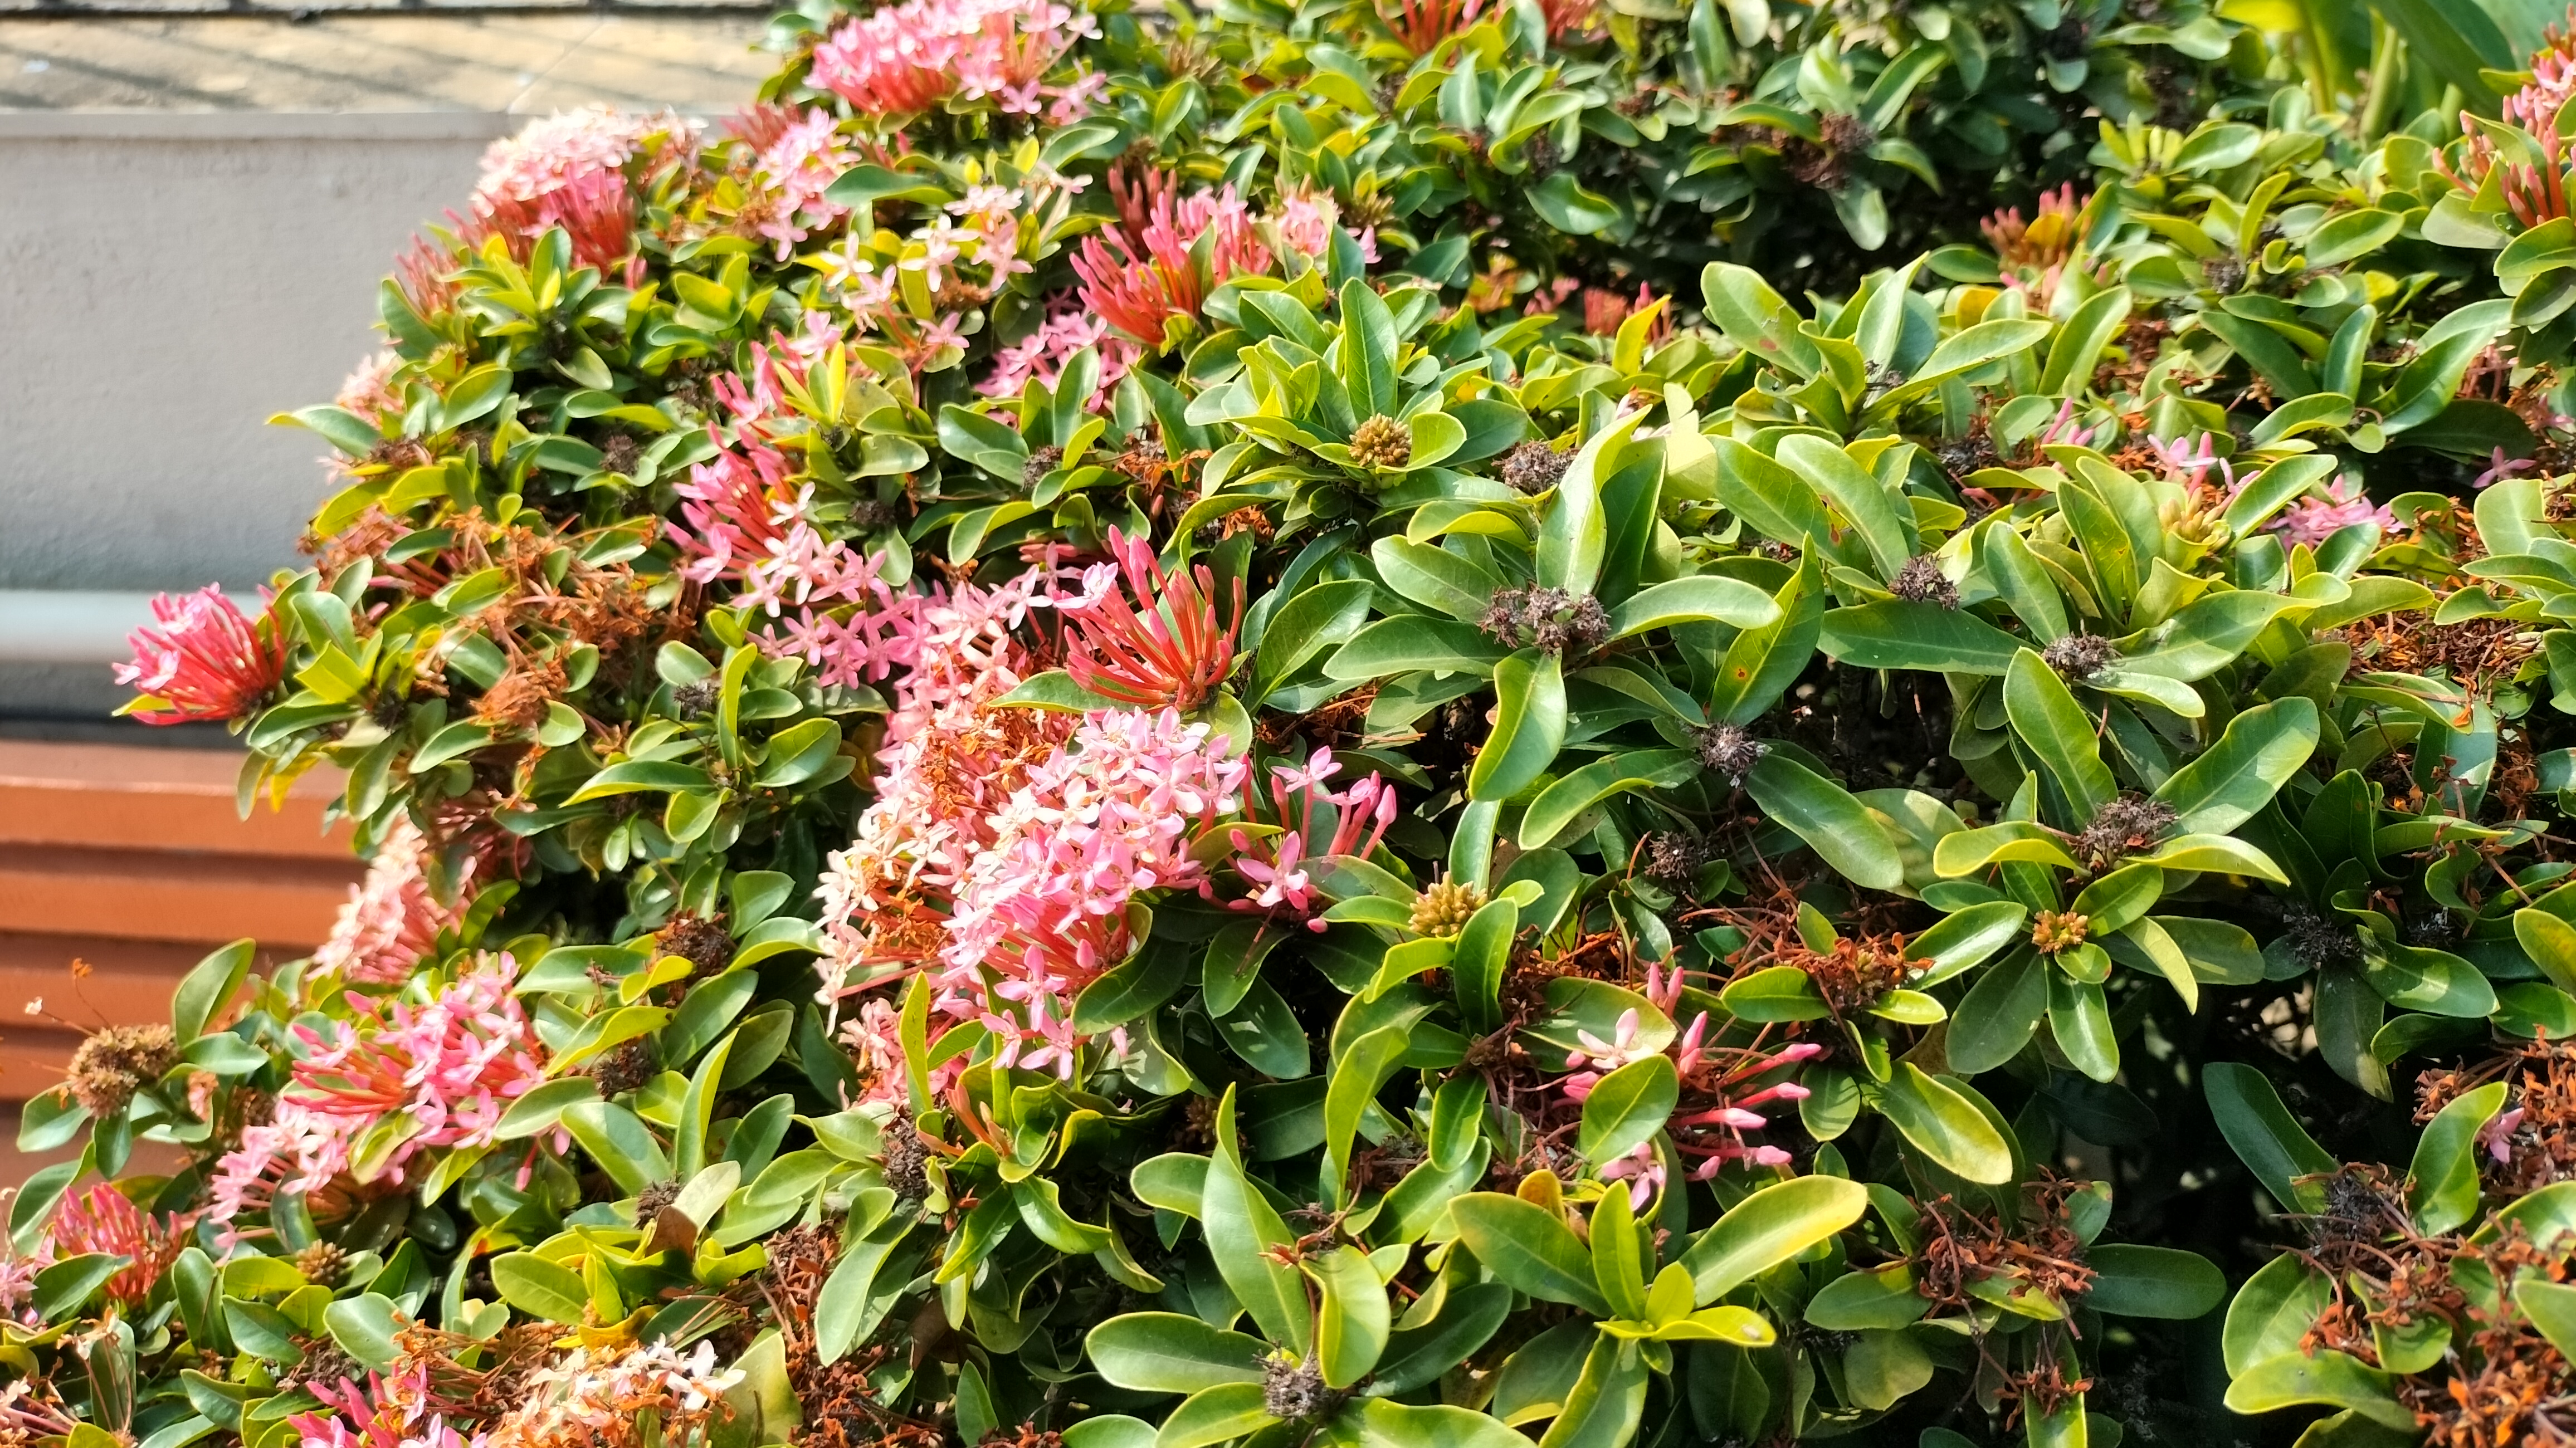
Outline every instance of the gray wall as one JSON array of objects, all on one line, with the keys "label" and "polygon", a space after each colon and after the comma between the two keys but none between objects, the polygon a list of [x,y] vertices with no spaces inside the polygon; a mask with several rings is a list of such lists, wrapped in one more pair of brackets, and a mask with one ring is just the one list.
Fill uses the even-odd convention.
[{"label": "gray wall", "polygon": [[[488,140],[520,123],[510,116],[454,113],[345,115],[18,113],[0,118],[0,365],[0,590],[178,591],[216,580],[244,595],[295,558],[294,540],[330,484],[318,460],[328,447],[303,430],[265,426],[271,413],[331,398],[344,374],[372,349],[375,284],[419,225],[464,201]],[[87,714],[119,697],[95,665],[0,663],[0,714]]]}]

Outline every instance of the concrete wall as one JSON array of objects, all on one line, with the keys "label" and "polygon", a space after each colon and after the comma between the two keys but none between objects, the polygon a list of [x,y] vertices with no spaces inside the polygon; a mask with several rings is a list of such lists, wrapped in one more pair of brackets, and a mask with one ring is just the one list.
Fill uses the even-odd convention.
[{"label": "concrete wall", "polygon": [[[337,115],[0,113],[0,123],[0,361],[0,590],[184,590],[212,580],[248,594],[277,568],[295,564],[298,531],[327,490],[318,437],[263,422],[274,412],[329,399],[348,370],[372,350],[375,284],[422,221],[462,202],[487,142],[521,122],[505,115],[456,113]],[[114,704],[118,695],[95,664],[0,662],[0,713],[80,715]]]},{"label": "concrete wall", "polygon": [[292,560],[296,532],[327,484],[315,459],[328,449],[309,433],[263,425],[270,413],[329,398],[348,369],[371,350],[375,284],[417,227],[467,195],[484,145],[514,124],[507,116],[440,114],[319,116],[0,114],[0,277],[0,517],[0,588],[162,589],[215,579],[245,590]]}]

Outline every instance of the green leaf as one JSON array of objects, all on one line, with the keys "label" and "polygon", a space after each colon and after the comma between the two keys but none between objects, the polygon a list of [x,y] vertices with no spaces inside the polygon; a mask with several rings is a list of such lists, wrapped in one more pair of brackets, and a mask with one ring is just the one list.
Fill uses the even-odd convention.
[{"label": "green leaf", "polygon": [[1695,754],[1678,750],[1621,750],[1565,774],[1549,784],[1525,810],[1517,839],[1523,850],[1543,848],[1553,842],[1592,807],[1617,794],[1678,787],[1697,775],[1701,768]]},{"label": "green leaf", "polygon": [[2060,786],[2082,820],[2088,820],[2118,793],[2116,783],[2100,755],[2096,721],[2087,715],[2059,675],[2033,650],[2024,647],[2013,657],[2004,686],[2004,702],[2012,728]]},{"label": "green leaf", "polygon": [[1572,171],[1559,170],[1522,193],[1533,209],[1553,228],[1573,236],[1591,236],[1607,230],[1621,221],[1621,213],[1606,199],[1580,186]]},{"label": "green leaf", "polygon": [[2454,1231],[2476,1217],[2480,1199],[2478,1161],[2480,1132],[2505,1105],[2507,1085],[2499,1081],[2469,1091],[2447,1104],[2423,1130],[2411,1162],[2407,1198],[2419,1230],[2429,1236]]},{"label": "green leaf", "polygon": [[1265,1389],[1260,1383],[1230,1383],[1207,1388],[1191,1395],[1169,1414],[1156,1435],[1155,1448],[1205,1448],[1250,1434],[1277,1421],[1265,1411]]},{"label": "green leaf", "polygon": [[876,1278],[902,1236],[900,1227],[879,1231],[846,1248],[816,1297],[814,1311],[815,1353],[826,1364],[839,1360],[860,1340],[872,1314],[871,1299],[875,1297]]},{"label": "green leaf", "polygon": [[1759,969],[1730,981],[1719,995],[1724,1009],[1737,1019],[1752,1022],[1781,1022],[1825,1019],[1833,1011],[1808,972],[1791,964]]},{"label": "green leaf", "polygon": [[1392,415],[1398,410],[1396,364],[1399,341],[1394,318],[1378,293],[1356,276],[1343,284],[1339,297],[1343,329],[1339,358],[1342,382],[1354,412],[1361,416]]},{"label": "green leaf", "polygon": [[1540,1439],[1540,1448],[1623,1448],[1636,1433],[1651,1378],[1639,1344],[1605,1334],[1597,1337],[1563,1408]]},{"label": "green leaf", "polygon": [[1864,468],[1838,444],[1810,434],[1796,433],[1780,440],[1778,457],[1832,504],[1835,510],[1857,530],[1883,578],[1892,578],[1914,551],[1916,536],[1910,516],[1900,515],[1899,504],[1873,473]]},{"label": "green leaf", "polygon": [[494,1288],[504,1302],[540,1320],[580,1326],[590,1297],[580,1275],[528,1251],[505,1253],[492,1259],[490,1270]]},{"label": "green leaf", "polygon": [[2229,1306],[2223,1333],[2223,1360],[2230,1375],[2242,1374],[2256,1362],[2281,1354],[2297,1352],[2316,1318],[2334,1299],[2333,1280],[2296,1252],[2283,1252],[2259,1269],[2237,1291]]},{"label": "green leaf", "polygon": [[1486,1413],[1448,1405],[1408,1405],[1373,1396],[1349,1405],[1334,1423],[1335,1436],[1355,1439],[1359,1448],[1528,1448],[1529,1440]]},{"label": "green leaf", "polygon": [[1499,710],[1492,732],[1478,752],[1467,776],[1468,795],[1471,800],[1508,800],[1534,784],[1553,763],[1565,737],[1568,720],[1561,658],[1554,653],[1526,648],[1502,660],[1493,670]]},{"label": "green leaf", "polygon": [[1912,1146],[1943,1168],[1971,1182],[1998,1186],[2014,1179],[2011,1147],[1984,1113],[1953,1082],[1928,1075],[1910,1062],[1904,1062],[1882,1089],[1877,1106]]},{"label": "green leaf", "polygon": [[568,805],[576,805],[611,796],[640,792],[706,791],[714,788],[714,781],[705,769],[672,761],[648,761],[619,762],[601,770],[564,802]]},{"label": "green leaf", "polygon": [[37,1270],[34,1279],[33,1305],[41,1315],[55,1320],[69,1316],[110,1280],[134,1261],[128,1256],[91,1252],[65,1257]]},{"label": "green leaf", "polygon": [[1481,906],[1462,929],[1453,946],[1449,964],[1452,986],[1462,1016],[1470,1031],[1487,1035],[1501,1026],[1500,992],[1514,939],[1520,926],[1520,908],[1509,898],[1497,898]]},{"label": "green leaf", "polygon": [[2180,816],[2178,827],[2182,833],[2227,835],[2262,809],[2311,757],[2321,734],[2317,706],[2305,697],[2292,697],[2248,709],[2231,720],[2219,741],[2173,774],[2154,793],[2154,799],[2173,807]]},{"label": "green leaf", "polygon": [[1613,638],[1623,638],[1652,629],[1680,623],[1714,621],[1742,629],[1764,628],[1780,621],[1783,612],[1772,596],[1743,581],[1708,574],[1656,583],[1630,596],[1609,612]]},{"label": "green leaf", "polygon": [[1589,1253],[1559,1216],[1516,1197],[1489,1191],[1464,1194],[1451,1202],[1450,1214],[1469,1250],[1499,1280],[1531,1296],[1575,1306],[1599,1318],[1614,1315],[1598,1290]]},{"label": "green leaf", "polygon": [[2110,287],[2090,297],[2066,319],[2051,347],[2038,384],[2040,393],[2068,397],[2079,397],[2091,382],[2100,354],[2126,322],[2133,300],[2127,287]]},{"label": "green leaf", "polygon": [[1933,859],[1935,872],[1946,878],[1965,876],[1999,863],[2016,862],[2050,865],[2068,869],[2077,868],[2077,862],[2065,850],[2057,834],[2031,821],[2011,821],[1945,835],[1935,845]]},{"label": "green leaf", "polygon": [[2534,908],[2523,908],[2514,913],[2515,938],[2536,966],[2561,990],[2576,993],[2576,927],[2548,911]]},{"label": "green leaf", "polygon": [[1325,1253],[1304,1258],[1304,1268],[1321,1290],[1315,1341],[1315,1358],[1329,1388],[1348,1388],[1363,1380],[1376,1365],[1388,1339],[1392,1319],[1387,1291],[1367,1253],[1345,1244]]},{"label": "green leaf", "polygon": [[1189,1394],[1224,1384],[1262,1382],[1266,1344],[1246,1335],[1211,1326],[1197,1318],[1173,1313],[1143,1312],[1114,1317],[1093,1328],[1085,1340],[1085,1350],[1095,1370],[1113,1385],[1139,1392]]},{"label": "green leaf", "polygon": [[1349,640],[1368,619],[1371,585],[1360,579],[1344,579],[1309,584],[1278,607],[1261,634],[1247,703],[1260,704],[1316,656]]},{"label": "green leaf", "polygon": [[2217,1308],[2227,1297],[2225,1278],[2214,1265],[2195,1253],[2153,1246],[2098,1243],[2085,1251],[2085,1262],[2096,1274],[2085,1298],[2086,1305],[2112,1315],[2186,1320],[2198,1318]]},{"label": "green leaf", "polygon": [[1946,609],[1935,603],[1889,600],[1856,607],[1831,609],[1823,615],[1820,639],[1822,650],[1836,660],[1859,668],[1912,670],[2003,676],[2024,642],[1963,610]]},{"label": "green leaf", "polygon": [[375,1291],[333,1302],[325,1310],[325,1322],[334,1341],[353,1358],[376,1371],[391,1371],[402,1354],[396,1341],[397,1309],[393,1300]]},{"label": "green leaf", "polygon": [[1658,1054],[1634,1060],[1608,1073],[1595,1084],[1583,1102],[1578,1148],[1586,1159],[1601,1166],[1627,1154],[1662,1130],[1679,1102],[1679,1078],[1672,1058]]},{"label": "green leaf", "polygon": [[1832,868],[1852,883],[1867,889],[1893,890],[1904,882],[1903,864],[1896,846],[1866,807],[1841,786],[1774,751],[1764,755],[1745,779],[1746,788],[1766,815],[1798,835]]},{"label": "green leaf", "polygon": [[1499,1282],[1450,1287],[1437,1315],[1426,1325],[1392,1333],[1367,1390],[1373,1394],[1401,1394],[1437,1380],[1450,1369],[1467,1360],[1495,1336],[1511,1313],[1513,1290]]},{"label": "green leaf", "polygon": [[2295,1353],[2274,1357],[2253,1365],[2231,1381],[2223,1400],[2230,1410],[2251,1415],[2295,1406],[2320,1405],[2349,1409],[2386,1426],[2411,1433],[2415,1427],[2414,1414],[2392,1397],[2391,1376],[2339,1351],[2321,1350],[2311,1355]]},{"label": "green leaf", "polygon": [[1745,1197],[1696,1238],[1679,1261],[1692,1277],[1697,1303],[1709,1303],[1850,1227],[1870,1208],[1868,1188],[1840,1177],[1804,1176],[1762,1187]]},{"label": "green leaf", "polygon": [[2019,1053],[2035,1033],[2048,1005],[2048,974],[2054,969],[2033,949],[2019,949],[1987,968],[1972,984],[1954,1012],[1947,1037],[1949,1066],[1963,1073],[1978,1074],[2001,1067]]},{"label": "green leaf", "polygon": [[257,950],[254,940],[241,939],[220,948],[201,959],[182,980],[174,993],[172,1011],[173,1037],[185,1042],[197,1038],[242,985]]},{"label": "green leaf", "polygon": [[1916,1276],[1910,1264],[1900,1263],[1882,1270],[1850,1272],[1833,1280],[1808,1301],[1804,1315],[1811,1325],[1829,1331],[1887,1330],[1905,1327],[1922,1318],[1932,1305],[1917,1289]]},{"label": "green leaf", "polygon": [[[1439,547],[1410,541],[1399,535],[1387,535],[1372,543],[1369,555],[1381,581],[1407,599],[1473,625],[1484,614],[1502,580],[1485,567]],[[1363,605],[1369,593],[1365,585],[1353,579],[1343,586],[1359,586]],[[1262,648],[1270,648],[1269,633],[1264,632]]]},{"label": "green leaf", "polygon": [[2255,1176],[2286,1210],[2315,1211],[2323,1204],[2319,1187],[2293,1188],[2293,1179],[2332,1173],[2339,1165],[2290,1115],[2267,1078],[2253,1067],[2231,1062],[2213,1062],[2203,1068],[2204,1091],[2221,1132]]},{"label": "green leaf", "polygon": [[1505,653],[1473,625],[1427,615],[1407,614],[1381,620],[1362,629],[1329,658],[1324,667],[1325,677],[1340,682],[1357,683],[1417,670],[1458,670],[1480,675],[1490,675]]},{"label": "green leaf", "polygon": [[[1351,1149],[1363,1117],[1379,1090],[1409,1054],[1419,1015],[1418,1009],[1338,1046],[1329,1074],[1324,1107],[1324,1124],[1328,1175],[1337,1182],[1347,1175]],[[1345,1013],[1346,1020],[1361,1012],[1368,1002],[1355,998]]]},{"label": "green leaf", "polygon": [[615,1103],[594,1100],[574,1102],[563,1109],[559,1120],[627,1195],[638,1194],[651,1185],[671,1179],[674,1171],[662,1148],[635,1112]]},{"label": "green leaf", "polygon": [[1922,973],[1912,982],[1918,990],[1954,977],[1987,961],[1993,954],[2026,935],[2027,908],[2011,900],[1993,900],[1970,905],[1953,912],[1906,943],[1906,960],[1926,963]]},{"label": "green leaf", "polygon": [[1534,559],[1538,584],[1576,594],[1590,594],[1599,578],[1607,543],[1607,523],[1602,510],[1601,488],[1604,473],[1615,468],[1614,460],[1645,416],[1641,411],[1613,424],[1584,442],[1554,490],[1549,510],[1542,522]]},{"label": "green leaf", "polygon": [[2525,1274],[2514,1283],[2514,1303],[2537,1329],[2563,1354],[2576,1353],[2576,1286],[2550,1282]]},{"label": "green leaf", "polygon": [[1311,1311],[1301,1274],[1271,1255],[1274,1249],[1290,1246],[1295,1240],[1274,1208],[1245,1178],[1235,1147],[1235,1099],[1230,1087],[1219,1105],[1216,1126],[1218,1150],[1206,1170],[1201,1199],[1202,1222],[1207,1245],[1226,1284],[1270,1340],[1304,1354],[1311,1337]]}]

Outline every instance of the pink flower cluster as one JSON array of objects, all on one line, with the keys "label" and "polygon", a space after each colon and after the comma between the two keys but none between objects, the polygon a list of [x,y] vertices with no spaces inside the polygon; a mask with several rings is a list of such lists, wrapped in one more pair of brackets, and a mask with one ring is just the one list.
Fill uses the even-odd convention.
[{"label": "pink flower cluster", "polygon": [[160,627],[139,627],[127,635],[134,661],[114,666],[115,678],[144,696],[133,716],[148,725],[235,719],[253,710],[284,680],[289,651],[282,630],[265,615],[255,623],[222,594],[217,584],[183,596],[157,595],[151,606]]},{"label": "pink flower cluster", "polygon": [[1112,332],[1106,320],[1088,311],[1073,292],[1059,294],[1051,303],[1039,327],[1020,342],[996,349],[991,373],[976,389],[983,396],[1017,398],[1032,380],[1051,390],[1057,385],[1066,364],[1085,347],[1095,348],[1099,364],[1094,390],[1083,406],[1093,409],[1126,374],[1140,353],[1135,343]]},{"label": "pink flower cluster", "polygon": [[630,116],[598,104],[535,121],[517,134],[494,141],[484,155],[476,192],[478,199],[536,201],[592,176],[621,170],[656,136],[668,135],[685,144],[694,142],[698,125],[669,112]]},{"label": "pink flower cluster", "polygon": [[391,377],[400,365],[400,357],[389,349],[378,351],[363,362],[344,380],[334,398],[334,404],[379,427],[389,419],[399,417],[404,410],[401,398],[390,388]]},{"label": "pink flower cluster", "polygon": [[[1398,803],[1394,790],[1380,775],[1372,773],[1336,794],[1327,785],[1340,766],[1329,750],[1317,749],[1304,766],[1273,764],[1268,796],[1252,790],[1247,802],[1251,820],[1281,827],[1282,833],[1256,840],[1240,827],[1230,832],[1233,870],[1256,887],[1251,897],[1226,901],[1229,909],[1262,912],[1302,924],[1317,933],[1327,928],[1320,916],[1329,903],[1319,896],[1305,867],[1338,856],[1368,856],[1396,815]],[[1201,895],[1214,899],[1213,884],[1201,884]],[[1310,855],[1307,847],[1317,842],[1324,847]]]},{"label": "pink flower cluster", "polygon": [[428,1405],[427,1364],[412,1361],[390,1378],[371,1372],[366,1389],[346,1377],[334,1382],[311,1380],[302,1385],[321,1402],[323,1410],[293,1415],[288,1420],[299,1436],[299,1448],[483,1448],[485,1434],[462,1435]]},{"label": "pink flower cluster", "polygon": [[689,480],[676,485],[682,519],[665,525],[683,555],[682,575],[700,584],[733,583],[740,589],[732,602],[761,608],[772,619],[786,618],[757,635],[767,655],[804,657],[827,688],[876,681],[917,656],[917,600],[893,590],[880,576],[884,560],[824,534],[812,521],[813,486],[791,484],[791,465],[779,451],[754,441],[692,468]]},{"label": "pink flower cluster", "polygon": [[1049,87],[1044,76],[1077,40],[1098,36],[1092,16],[1050,0],[905,0],[849,22],[814,48],[811,81],[841,97],[862,114],[908,118],[954,96],[966,100],[992,99],[1004,113],[1036,115],[1051,97],[1070,112],[1049,117],[1061,123],[1080,118],[1082,102],[1100,85],[1096,79]]},{"label": "pink flower cluster", "polygon": [[392,826],[371,862],[361,885],[353,886],[328,939],[311,957],[316,969],[341,972],[345,979],[357,983],[395,985],[407,979],[422,957],[435,949],[438,933],[455,925],[471,896],[468,884],[453,907],[439,903],[432,894],[424,871],[431,847],[406,814]]},{"label": "pink flower cluster", "polygon": [[746,1376],[741,1368],[717,1368],[715,1344],[701,1340],[692,1352],[666,1343],[580,1346],[529,1373],[521,1382],[524,1401],[499,1421],[481,1441],[490,1448],[688,1448],[704,1443],[707,1426],[730,1414],[721,1397]]},{"label": "pink flower cluster", "polygon": [[[1340,207],[1331,192],[1308,184],[1282,195],[1271,220],[1282,244],[1312,260],[1321,261],[1327,257],[1339,228]],[[1374,266],[1379,259],[1372,227],[1352,233],[1364,261]]]},{"label": "pink flower cluster", "polygon": [[112,1183],[101,1182],[59,1203],[50,1222],[48,1248],[42,1255],[57,1259],[94,1253],[128,1257],[132,1262],[107,1282],[108,1295],[128,1304],[139,1305],[148,1297],[154,1284],[189,1242],[185,1231],[194,1218],[147,1213]]},{"label": "pink flower cluster", "polygon": [[1068,1020],[1073,995],[1124,957],[1132,946],[1123,912],[1145,890],[1196,887],[1204,873],[1189,846],[1238,808],[1247,765],[1210,738],[1209,726],[1168,711],[1103,710],[1085,715],[1072,740],[1042,763],[989,820],[993,837],[961,880],[941,956],[937,1006],[950,1015],[978,1018],[1001,1042],[997,1063],[1072,1075],[1078,1043]]},{"label": "pink flower cluster", "polygon": [[2367,496],[2359,479],[2348,473],[2340,476],[2324,490],[2326,496],[2304,495],[2265,525],[2266,530],[2277,533],[2287,546],[2317,547],[2347,527],[2365,523],[2375,527],[2374,539],[2396,528],[2393,511],[2385,505],[2374,505]]},{"label": "pink flower cluster", "polygon": [[822,108],[810,108],[776,128],[776,133],[756,154],[749,183],[754,199],[746,203],[745,213],[754,231],[775,243],[777,258],[784,263],[813,231],[831,225],[848,214],[847,208],[826,199],[825,192],[842,173],[866,158],[838,132],[838,120]]},{"label": "pink flower cluster", "polygon": [[382,1176],[399,1183],[406,1163],[426,1149],[485,1146],[509,1102],[544,1081],[540,1045],[511,987],[518,970],[511,955],[487,956],[424,1003],[347,995],[354,1016],[327,1035],[301,1023],[291,1028],[308,1054],[293,1064],[293,1082],[279,1097],[272,1122],[245,1127],[241,1146],[220,1160],[212,1187],[215,1218],[227,1221],[286,1181],[300,1192],[316,1190],[352,1167],[351,1152],[363,1135],[382,1121],[399,1121],[408,1134],[384,1157]]},{"label": "pink flower cluster", "polygon": [[[1822,1046],[1802,1042],[1767,1051],[1718,1048],[1707,1044],[1708,1016],[1700,1012],[1668,1051],[1645,1047],[1640,1010],[1623,1012],[1607,1041],[1586,1030],[1577,1030],[1578,1049],[1567,1054],[1568,1074],[1558,1084],[1569,1098],[1581,1103],[1609,1073],[1655,1055],[1670,1053],[1687,1093],[1715,1101],[1674,1114],[1666,1126],[1679,1153],[1698,1159],[1689,1176],[1707,1181],[1732,1162],[1768,1167],[1789,1163],[1791,1156],[1777,1147],[1745,1145],[1741,1133],[1767,1128],[1768,1118],[1750,1108],[1776,1102],[1795,1102],[1810,1094],[1805,1086],[1785,1080],[1759,1085],[1758,1079],[1822,1054]],[[1666,1182],[1665,1168],[1649,1142],[1623,1158],[1600,1166],[1602,1179],[1628,1182],[1633,1205],[1641,1209]],[[1680,1006],[1683,972],[1649,966],[1645,996],[1667,1014]]]},{"label": "pink flower cluster", "polygon": [[936,957],[951,896],[993,836],[989,818],[1074,729],[1067,714],[989,707],[1035,670],[1011,632],[1041,600],[1042,575],[1031,571],[993,589],[965,583],[918,597],[911,671],[899,679],[876,767],[873,803],[862,814],[850,846],[832,855],[819,892],[831,949],[820,963],[826,998],[858,993],[907,973]]},{"label": "pink flower cluster", "polygon": [[629,116],[598,105],[536,122],[517,135],[497,141],[487,151],[464,234],[470,246],[493,234],[505,238],[513,255],[525,261],[532,240],[557,226],[567,231],[576,263],[606,271],[623,261],[625,285],[641,285],[642,257],[634,251],[635,200],[624,168],[664,137],[672,143],[660,155],[685,158],[694,150],[698,126],[671,113]]},{"label": "pink flower cluster", "polygon": [[[2391,508],[2370,503],[2359,479],[2346,472],[2323,490],[2324,496],[2305,494],[2260,526],[2279,535],[2286,546],[2320,546],[2342,529],[2358,524],[2374,524],[2383,535],[2397,527]],[[2232,501],[2262,475],[2259,470],[2238,478],[2229,462],[2215,453],[2212,437],[2205,432],[2197,437],[2152,442],[2167,479],[2193,491],[2209,490],[2221,507]],[[2222,482],[2209,482],[2214,471]]]}]

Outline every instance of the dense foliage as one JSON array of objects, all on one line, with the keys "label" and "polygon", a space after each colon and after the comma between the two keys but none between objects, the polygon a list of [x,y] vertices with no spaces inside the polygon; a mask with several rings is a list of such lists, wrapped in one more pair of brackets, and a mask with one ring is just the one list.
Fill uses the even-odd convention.
[{"label": "dense foliage", "polygon": [[[299,422],[336,453],[304,568],[260,600],[170,599],[127,673],[148,722],[229,721],[247,747],[244,806],[326,766],[373,865],[324,948],[272,966],[246,941],[205,961],[161,1027],[101,1031],[25,1120],[25,1147],[86,1146],[16,1196],[0,1278],[1,1428],[74,1448],[692,1448],[1678,1445],[1825,1438],[2057,1448],[2198,1437],[2497,1445],[2576,1431],[2576,858],[2564,836],[2576,708],[2576,238],[2560,124],[2575,47],[2428,5],[1767,5],[1764,0],[1407,0],[1399,6],[913,0],[781,19],[779,76],[726,127],[585,111],[497,145],[469,208],[407,256],[379,299],[389,349]],[[138,1139],[177,1148],[177,1176],[126,1174]]]}]

